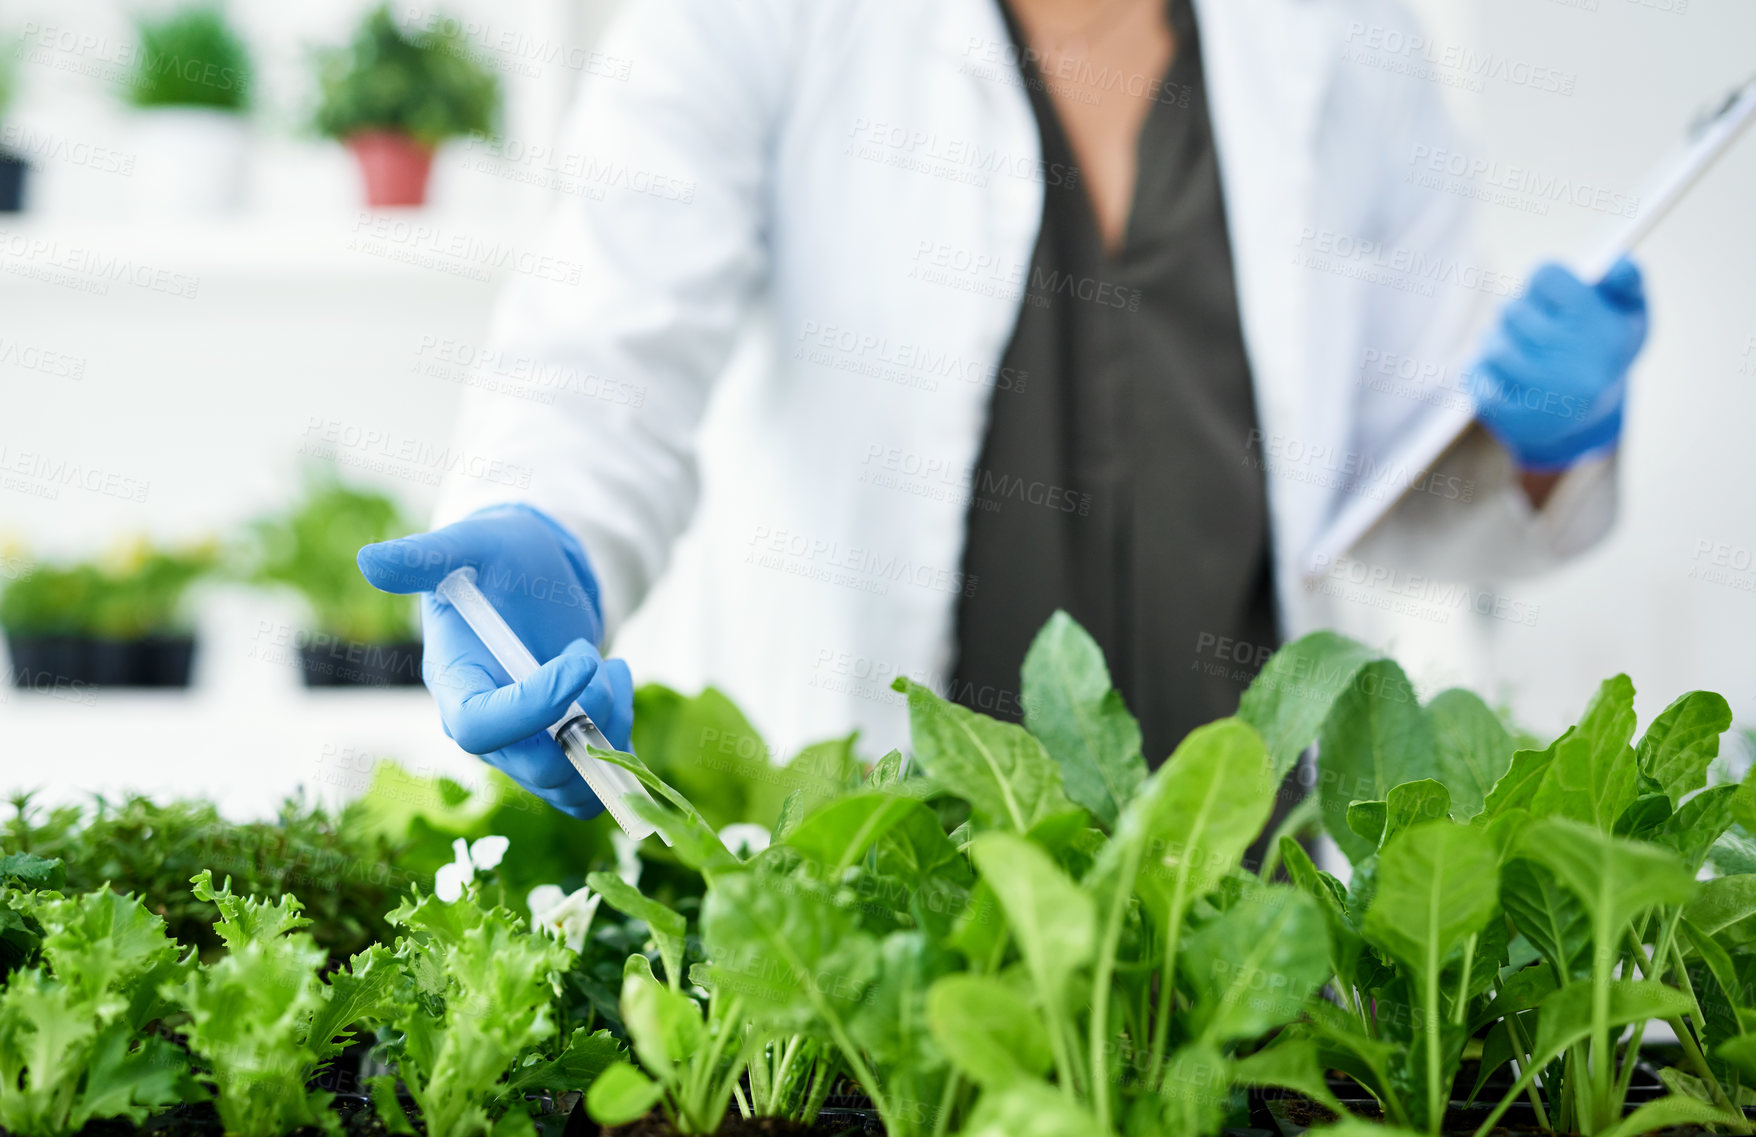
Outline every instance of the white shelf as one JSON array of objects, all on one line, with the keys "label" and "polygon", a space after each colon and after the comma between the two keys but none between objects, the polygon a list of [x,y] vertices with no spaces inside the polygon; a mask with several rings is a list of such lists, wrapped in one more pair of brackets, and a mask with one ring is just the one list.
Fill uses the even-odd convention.
[{"label": "white shelf", "polygon": [[[237,819],[271,817],[283,798],[302,789],[331,804],[358,796],[370,783],[375,761],[388,757],[421,776],[448,777],[469,786],[481,783],[487,768],[445,736],[434,701],[424,687],[306,689],[298,673],[297,649],[286,642],[293,607],[250,596],[220,594],[201,606],[192,686],[186,690],[81,688],[52,692],[0,688],[0,797],[22,790],[38,790],[43,803],[88,802],[94,793],[112,797],[131,790],[163,797],[212,798],[226,815]],[[10,661],[0,677],[11,680]]]},{"label": "white shelf", "polygon": [[491,290],[506,276],[501,264],[509,248],[523,256],[540,250],[538,217],[422,209],[360,210],[308,216],[249,215],[155,220],[87,219],[21,214],[0,219],[0,290],[45,288],[35,270],[60,271],[79,277],[160,270],[199,278],[204,294],[212,282],[269,281],[278,282],[393,279],[428,283],[439,289],[473,288]]},{"label": "white shelf", "polygon": [[43,803],[86,802],[97,791],[111,797],[132,790],[160,797],[208,797],[230,818],[270,817],[283,798],[301,788],[332,804],[360,795],[368,787],[376,761],[388,755],[415,772],[475,784],[485,767],[445,738],[425,689],[292,691],[284,699],[239,701],[212,692],[95,690],[58,695],[8,689],[0,695],[0,794],[36,789]]}]

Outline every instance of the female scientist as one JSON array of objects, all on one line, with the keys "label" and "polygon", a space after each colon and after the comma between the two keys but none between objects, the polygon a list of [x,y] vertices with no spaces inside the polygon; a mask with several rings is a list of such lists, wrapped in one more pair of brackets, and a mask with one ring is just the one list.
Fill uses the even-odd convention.
[{"label": "female scientist", "polygon": [[[1469,243],[1470,198],[1425,172],[1432,155],[1458,151],[1429,50],[1398,8],[1381,0],[644,0],[623,13],[584,92],[570,149],[590,173],[559,208],[544,251],[572,269],[509,287],[495,319],[496,351],[556,380],[544,394],[471,392],[458,445],[529,476],[451,484],[432,532],[363,549],[361,569],[387,591],[429,591],[452,567],[478,565],[482,586],[547,665],[514,686],[453,612],[425,597],[425,674],[451,736],[563,810],[585,816],[599,806],[544,731],[576,697],[621,746],[633,720],[630,673],[595,648],[643,602],[691,521],[697,612],[684,651],[783,748],[860,726],[879,749],[905,741],[902,708],[887,679],[905,673],[999,717],[1018,717],[1018,668],[1034,630],[1063,607],[1096,636],[1158,762],[1190,727],[1234,711],[1242,678],[1221,659],[1324,624],[1324,595],[1304,585],[1302,560],[1342,504],[1362,493],[1400,503],[1352,555],[1380,570],[1470,574],[1535,571],[1593,543],[1610,522],[1625,376],[1647,330],[1639,272],[1625,261],[1595,284],[1548,265],[1525,282],[1484,268]],[[1390,468],[1391,447],[1439,414],[1481,425],[1430,471]],[[713,399],[721,430],[698,512],[698,432],[735,344],[752,327],[760,364]],[[1477,355],[1458,357],[1481,302],[1502,307]]]}]

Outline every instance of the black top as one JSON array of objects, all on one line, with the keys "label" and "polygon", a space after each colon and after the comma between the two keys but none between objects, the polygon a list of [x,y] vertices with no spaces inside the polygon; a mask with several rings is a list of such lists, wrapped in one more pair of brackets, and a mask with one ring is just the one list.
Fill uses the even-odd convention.
[{"label": "black top", "polygon": [[[1137,181],[1122,249],[1113,257],[1104,249],[1085,188],[1077,183],[1045,186],[1044,214],[1024,303],[1002,365],[1026,376],[1021,390],[996,391],[971,496],[963,571],[980,583],[960,601],[954,699],[1000,717],[1017,717],[1019,669],[1032,636],[1057,607],[1068,610],[1102,646],[1115,684],[1142,723],[1146,758],[1156,767],[1192,727],[1235,712],[1239,695],[1275,638],[1265,485],[1253,432],[1257,423],[1193,14],[1186,0],[1168,0],[1177,53],[1162,86],[1105,89],[1103,99],[1153,98],[1139,138]],[[1046,169],[1076,164],[1043,79],[1020,46],[1019,62],[1039,126]],[[1016,46],[1024,39],[1010,12],[1005,14]]]}]

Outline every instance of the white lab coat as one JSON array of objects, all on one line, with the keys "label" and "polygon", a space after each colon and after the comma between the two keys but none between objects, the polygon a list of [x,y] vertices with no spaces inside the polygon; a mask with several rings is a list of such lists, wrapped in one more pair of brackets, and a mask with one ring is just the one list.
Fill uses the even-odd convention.
[{"label": "white lab coat", "polygon": [[[997,373],[1023,298],[1047,180],[1031,111],[995,0],[633,0],[603,47],[565,146],[602,187],[563,199],[544,248],[559,268],[522,277],[507,290],[493,330],[502,358],[549,369],[554,403],[472,391],[461,419],[459,447],[518,475],[455,479],[443,494],[438,523],[499,500],[528,500],[576,530],[597,570],[612,631],[626,622],[666,569],[679,535],[694,521],[686,582],[665,582],[674,605],[653,669],[717,684],[741,704],[780,752],[859,726],[871,752],[907,741],[903,709],[887,682],[899,672],[943,685],[954,661],[953,622],[961,575],[970,468],[977,462],[989,401],[1023,378]],[[1456,366],[1481,307],[1520,282],[1484,273],[1470,249],[1467,201],[1411,179],[1417,148],[1456,145],[1436,84],[1401,73],[1388,33],[1412,31],[1399,7],[1376,0],[1197,0],[1204,64],[1265,457],[1281,619],[1289,636],[1324,622],[1323,595],[1303,581],[1299,561],[1347,492],[1384,492],[1394,479],[1359,477],[1418,416],[1457,411]],[[1503,454],[1478,437],[1408,499],[1357,555],[1372,565],[1461,575],[1540,567],[1592,543],[1608,525],[1614,480],[1602,466],[1574,472],[1540,515],[1523,504]],[[767,330],[751,380],[716,401],[702,516],[698,431],[728,357],[752,322]],[[1091,303],[1115,302],[1104,281],[1079,283]]]}]

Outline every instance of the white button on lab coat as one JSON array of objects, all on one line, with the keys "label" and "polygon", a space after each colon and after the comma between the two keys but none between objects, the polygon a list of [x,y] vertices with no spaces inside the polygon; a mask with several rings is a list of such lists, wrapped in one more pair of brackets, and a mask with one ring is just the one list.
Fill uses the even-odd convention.
[{"label": "white button on lab coat", "polygon": [[[886,684],[897,673],[943,684],[954,664],[953,620],[960,591],[964,522],[989,402],[1030,379],[998,372],[1027,287],[1045,182],[1077,174],[1048,168],[996,0],[634,0],[601,50],[615,65],[588,77],[566,150],[597,166],[600,187],[562,200],[545,248],[568,272],[530,275],[509,287],[494,322],[498,349],[565,375],[552,404],[476,390],[466,398],[459,447],[528,473],[528,479],[454,478],[440,502],[440,524],[494,501],[529,500],[578,532],[600,577],[612,634],[651,591],[693,519],[687,581],[665,582],[686,612],[655,647],[681,672],[725,688],[780,750],[860,727],[872,753],[906,741],[905,710]],[[1395,492],[1407,475],[1378,469],[1392,441],[1431,414],[1468,417],[1457,371],[1485,310],[1522,284],[1479,263],[1470,245],[1467,199],[1421,183],[1418,155],[1458,145],[1421,54],[1409,54],[1405,13],[1376,0],[1196,0],[1245,340],[1256,386],[1283,626],[1292,635],[1324,622],[1323,597],[1303,580],[1300,561],[1347,494]],[[1503,453],[1480,437],[1462,447],[1355,554],[1369,563],[1459,575],[1537,569],[1596,540],[1614,510],[1609,462],[1574,472],[1540,514],[1525,506]],[[730,352],[753,321],[769,346],[751,380],[716,408],[702,517],[698,431]],[[1147,77],[1124,76],[1103,97],[1180,97]],[[1100,281],[1076,284],[1089,303],[1110,301]]]}]

